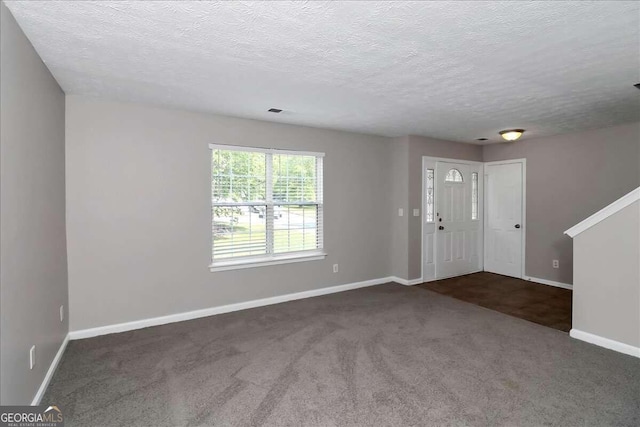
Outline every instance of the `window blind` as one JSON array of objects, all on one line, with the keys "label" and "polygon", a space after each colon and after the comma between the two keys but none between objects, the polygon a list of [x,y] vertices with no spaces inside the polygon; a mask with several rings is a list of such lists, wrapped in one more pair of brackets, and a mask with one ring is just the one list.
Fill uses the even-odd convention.
[{"label": "window blind", "polygon": [[212,169],[211,189],[212,205],[212,264],[226,260],[252,260],[317,252],[323,248],[323,153],[289,151],[270,149],[211,145],[212,155],[211,161]]}]

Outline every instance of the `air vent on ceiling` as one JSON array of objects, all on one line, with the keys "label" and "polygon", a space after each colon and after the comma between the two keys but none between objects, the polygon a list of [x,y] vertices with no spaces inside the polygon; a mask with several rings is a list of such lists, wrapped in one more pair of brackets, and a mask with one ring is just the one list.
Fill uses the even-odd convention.
[{"label": "air vent on ceiling", "polygon": [[276,108],[271,108],[267,111],[269,112],[276,113],[280,113],[284,110]]},{"label": "air vent on ceiling", "polygon": [[489,139],[487,138],[478,138],[475,140],[480,141],[486,141]]}]

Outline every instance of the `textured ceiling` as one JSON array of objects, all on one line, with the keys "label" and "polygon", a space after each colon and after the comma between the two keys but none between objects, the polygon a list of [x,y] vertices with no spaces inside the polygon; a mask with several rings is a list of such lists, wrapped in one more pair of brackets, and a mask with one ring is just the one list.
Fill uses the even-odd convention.
[{"label": "textured ceiling", "polygon": [[[310,2],[72,1],[7,1],[7,5],[65,92],[117,100],[147,103],[251,118],[393,136],[411,134],[468,142],[484,136],[498,142],[498,130],[519,126],[528,130],[525,136],[544,136],[640,120],[640,91],[632,86],[640,81],[640,2]],[[285,110],[279,115],[265,112],[270,106]]]}]

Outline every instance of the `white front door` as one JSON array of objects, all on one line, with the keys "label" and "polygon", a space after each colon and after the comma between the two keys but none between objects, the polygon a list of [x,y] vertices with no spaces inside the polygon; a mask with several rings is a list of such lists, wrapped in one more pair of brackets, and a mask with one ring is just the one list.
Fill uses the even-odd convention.
[{"label": "white front door", "polygon": [[519,278],[523,278],[522,263],[524,228],[523,217],[523,177],[524,169],[521,161],[511,163],[493,164],[485,165],[486,192],[485,233],[485,259],[484,263],[486,271]]},{"label": "white front door", "polygon": [[435,222],[436,244],[436,275],[437,279],[462,275],[481,270],[482,234],[482,209],[479,203],[481,199],[481,164],[458,163],[438,161],[436,165],[436,211]]}]

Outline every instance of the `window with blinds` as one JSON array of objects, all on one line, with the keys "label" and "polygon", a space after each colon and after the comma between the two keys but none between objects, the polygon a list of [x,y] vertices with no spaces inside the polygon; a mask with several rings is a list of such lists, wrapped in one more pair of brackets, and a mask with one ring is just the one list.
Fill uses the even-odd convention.
[{"label": "window with blinds", "polygon": [[256,148],[211,145],[212,249],[212,268],[247,264],[251,266],[294,259],[302,260],[312,257],[323,256],[323,153],[315,153]]}]

